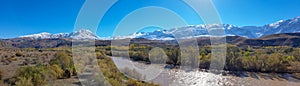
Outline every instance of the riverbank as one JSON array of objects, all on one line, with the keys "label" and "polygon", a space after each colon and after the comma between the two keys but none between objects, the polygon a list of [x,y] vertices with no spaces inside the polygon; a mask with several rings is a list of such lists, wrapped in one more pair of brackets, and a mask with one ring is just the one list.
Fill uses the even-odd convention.
[{"label": "riverbank", "polygon": [[[211,73],[207,70],[203,69],[199,70],[187,71],[180,70],[178,66],[177,67],[169,68],[166,66],[164,67],[157,67],[164,71],[160,73],[160,75],[151,81],[148,82],[150,82],[154,81],[157,84],[159,84],[163,86],[212,86],[242,86],[240,85],[247,86],[286,86],[284,85],[291,86],[300,86],[300,80],[291,76],[291,74],[285,73],[281,74],[275,73],[269,73],[249,72],[241,72],[225,71],[220,74],[217,74]],[[130,60],[117,57],[112,57],[116,63],[118,61],[132,62],[135,66],[145,68],[146,68],[151,65],[141,62],[137,62],[131,61]]]}]

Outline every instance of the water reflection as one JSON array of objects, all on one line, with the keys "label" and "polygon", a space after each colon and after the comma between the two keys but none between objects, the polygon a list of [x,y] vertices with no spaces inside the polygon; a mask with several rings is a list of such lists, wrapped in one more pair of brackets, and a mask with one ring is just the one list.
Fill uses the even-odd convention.
[{"label": "water reflection", "polygon": [[[260,73],[240,72],[241,73],[233,72],[228,72],[221,74],[216,74],[210,73],[204,70],[198,71],[200,70],[186,71],[185,71],[177,69],[167,69],[160,67],[156,67],[160,69],[158,70],[163,70],[163,71],[160,75],[155,78],[151,80],[146,81],[148,82],[152,82],[152,81],[161,85],[162,86],[300,86],[300,80],[293,78],[288,74],[272,74]],[[120,61],[125,62],[130,64],[117,65],[118,68],[123,66],[125,65],[129,65],[133,64],[137,66],[138,67],[146,67],[150,65],[148,63],[148,65],[143,63],[137,62],[133,62],[127,59],[115,57],[112,57],[114,62],[118,62]],[[150,72],[152,71],[147,71]]]}]

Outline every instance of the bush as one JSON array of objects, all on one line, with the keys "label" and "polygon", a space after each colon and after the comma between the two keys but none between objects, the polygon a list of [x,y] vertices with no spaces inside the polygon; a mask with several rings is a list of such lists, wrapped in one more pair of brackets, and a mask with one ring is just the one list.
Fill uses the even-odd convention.
[{"label": "bush", "polygon": [[104,51],[100,51],[96,53],[97,59],[105,59],[103,58],[107,57]]},{"label": "bush", "polygon": [[30,80],[28,79],[33,80],[31,81],[35,84],[33,85],[42,85],[46,84],[46,82],[45,77],[42,77],[43,75],[42,71],[41,73],[42,69],[41,68],[29,67],[24,67],[26,68],[22,68],[17,71],[17,76],[20,78],[22,78],[16,81],[19,82],[24,82],[21,80],[23,79],[26,80],[24,79]]},{"label": "bush", "polygon": [[19,80],[15,83],[16,85],[14,86],[34,86],[34,85],[31,80],[33,79],[31,78],[28,79],[23,77],[18,77]]},{"label": "bush", "polygon": [[0,70],[0,80],[2,80],[3,74],[2,70]]},{"label": "bush", "polygon": [[16,86],[42,86],[47,84],[47,81],[56,79],[61,78],[62,78],[65,71],[60,68],[57,64],[49,65],[36,64],[38,65],[34,66],[22,67],[17,70],[15,75],[13,76],[16,78],[11,78],[11,84],[16,84]]},{"label": "bush", "polygon": [[[67,56],[69,55],[64,52],[60,52],[56,54],[54,59],[53,59],[48,63],[53,66],[53,65],[57,65],[59,69],[60,68],[65,72],[62,74],[64,78],[69,78],[73,75],[76,75],[75,68],[72,58],[73,57]],[[55,70],[60,73],[62,72],[57,70]]]},{"label": "bush", "polygon": [[30,80],[34,86],[42,86],[46,84],[48,79],[49,80],[54,79],[55,76],[51,72],[51,71],[47,66],[41,65],[36,65],[38,66],[34,66],[22,67],[17,70],[16,73],[15,77],[17,77],[17,79],[15,83],[16,84],[17,82],[21,85],[25,83],[28,84],[27,82],[30,82],[27,80]]},{"label": "bush", "polygon": [[140,82],[136,80],[130,79],[126,82],[126,85],[129,86],[142,86],[144,85]]},{"label": "bush", "polygon": [[25,55],[21,52],[17,52],[15,55],[19,57],[22,56],[23,56]]},{"label": "bush", "polygon": [[50,67],[53,72],[54,72],[54,76],[57,78],[62,78],[62,77],[64,73],[64,71],[57,65],[55,64]]},{"label": "bush", "polygon": [[175,65],[176,65],[180,64],[180,60],[181,56],[180,50],[177,48],[173,48],[175,49],[170,49],[166,51],[166,55],[170,58],[167,59],[172,62],[168,62],[171,63]]},{"label": "bush", "polygon": [[11,62],[13,61],[17,61],[18,59],[14,57],[9,58],[7,60]]}]

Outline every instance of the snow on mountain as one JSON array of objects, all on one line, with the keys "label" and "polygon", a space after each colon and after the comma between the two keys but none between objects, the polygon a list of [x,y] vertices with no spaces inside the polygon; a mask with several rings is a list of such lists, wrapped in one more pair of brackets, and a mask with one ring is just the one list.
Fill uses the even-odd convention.
[{"label": "snow on mountain", "polygon": [[282,22],[284,22],[284,20],[280,20],[276,22],[268,25],[270,27],[276,28],[279,27]]},{"label": "snow on mountain", "polygon": [[86,30],[78,30],[80,31],[76,31],[72,33],[70,33],[68,37],[70,38],[79,39],[99,39],[99,37],[91,32],[92,31]]},{"label": "snow on mountain", "polygon": [[[124,36],[121,38],[122,37],[118,37],[118,39],[131,38],[144,38],[152,40],[168,40],[181,39],[197,37],[203,37],[216,36],[220,35],[227,36],[237,35],[248,34],[248,32],[246,32],[238,27],[232,25],[226,24],[215,24],[211,25],[192,25],[184,27],[179,28],[175,28],[168,30],[159,30],[152,32],[142,32],[144,33],[139,32],[134,34],[141,34],[137,36],[133,35]],[[215,33],[217,32],[212,30],[214,29],[207,29],[211,27],[212,27],[215,29],[219,29],[222,31],[224,30],[226,34],[221,34],[217,31],[219,33]],[[216,35],[217,34],[219,35]]]},{"label": "snow on mountain", "polygon": [[259,32],[261,32],[265,35],[262,36],[273,34],[284,33],[292,33],[299,32],[300,30],[300,20],[299,22],[300,17],[300,16],[292,19],[284,20],[279,21],[275,23],[263,26],[262,27],[263,29]]},{"label": "snow on mountain", "polygon": [[126,36],[118,37],[119,39],[130,38],[144,38],[152,40],[172,40],[176,38],[186,38],[199,37],[203,37],[214,36],[212,31],[207,31],[212,28],[210,27],[222,29],[226,32],[223,32],[220,30],[215,32],[219,32],[221,31],[221,34],[223,33],[223,36],[240,36],[250,38],[257,38],[268,35],[272,34],[285,33],[291,33],[300,32],[300,16],[295,18],[287,20],[281,20],[274,23],[262,26],[246,26],[240,27],[228,24],[223,24],[195,25],[190,25],[185,27],[169,29],[170,30],[160,30],[152,32],[143,32],[142,34],[140,31],[138,36],[136,34],[138,34],[138,33]]},{"label": "snow on mountain", "polygon": [[51,36],[51,34],[46,32],[43,32],[39,34],[25,35],[27,36],[19,36],[22,38],[26,38],[24,37],[29,38],[39,39],[50,38]]},{"label": "snow on mountain", "polygon": [[228,24],[210,24],[194,25],[190,25],[185,27],[169,29],[170,30],[159,30],[151,32],[138,32],[125,36],[117,36],[111,37],[101,38],[92,33],[91,31],[87,30],[82,30],[70,33],[63,33],[57,34],[43,33],[24,36],[20,36],[23,37],[28,37],[36,39],[58,38],[64,38],[85,39],[96,39],[109,40],[116,39],[137,38],[144,38],[152,40],[171,40],[183,38],[201,37],[218,36],[240,36],[250,38],[257,38],[268,35],[272,34],[285,33],[293,33],[300,32],[300,16],[295,18],[286,20],[281,20],[271,24],[269,24],[262,26],[245,26],[241,27]]},{"label": "snow on mountain", "polygon": [[40,39],[51,39],[62,38],[66,38],[81,39],[98,39],[100,38],[91,32],[92,31],[86,30],[78,30],[80,31],[76,31],[71,33],[64,33],[52,34],[45,32],[43,32],[39,34],[35,34],[23,36],[20,36],[20,38],[25,38]]}]

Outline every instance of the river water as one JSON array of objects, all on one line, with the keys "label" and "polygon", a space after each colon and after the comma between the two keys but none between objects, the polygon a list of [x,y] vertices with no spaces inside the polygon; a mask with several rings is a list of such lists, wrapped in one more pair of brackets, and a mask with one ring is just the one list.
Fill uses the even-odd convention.
[{"label": "river water", "polygon": [[[289,74],[276,74],[256,73],[246,72],[239,74],[231,75],[233,74],[216,74],[204,71],[195,70],[193,71],[185,71],[177,69],[167,69],[163,67],[160,66],[155,68],[163,71],[156,73],[157,75],[156,77],[150,80],[147,80],[147,82],[152,82],[152,81],[157,84],[159,84],[163,86],[300,86],[300,80],[292,78]],[[122,63],[126,63],[128,64],[117,65],[118,69],[125,66],[130,67],[131,64],[127,63],[131,63],[137,68],[146,69],[151,65],[147,65],[143,63],[137,62],[133,62],[127,59],[122,58],[118,57],[112,57],[115,63],[119,62]],[[150,70],[146,72],[151,72],[151,70]]]}]

